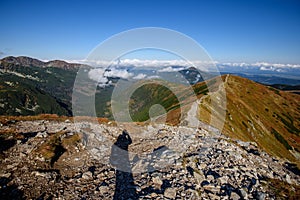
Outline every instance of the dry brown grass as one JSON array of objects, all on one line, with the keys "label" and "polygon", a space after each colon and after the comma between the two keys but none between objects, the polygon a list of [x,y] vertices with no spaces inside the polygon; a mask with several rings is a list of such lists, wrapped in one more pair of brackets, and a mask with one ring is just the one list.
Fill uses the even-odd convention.
[{"label": "dry brown grass", "polygon": [[[46,161],[50,161],[55,157],[58,152],[57,151],[58,147],[59,148],[65,151],[71,150],[81,141],[81,137],[80,134],[77,133],[73,135],[67,137],[63,137],[63,139],[62,140],[62,136],[66,134],[68,132],[62,131],[55,133],[50,135],[47,139],[46,141],[36,148],[35,153],[36,153],[44,157]],[[58,153],[63,153],[64,152],[60,152]]]},{"label": "dry brown grass", "polygon": [[81,141],[81,136],[77,133],[73,135],[63,139],[62,141],[62,145],[67,149],[71,146],[73,146]]},{"label": "dry brown grass", "polygon": [[[63,116],[59,116],[55,114],[39,114],[41,115],[29,116],[0,116],[0,123],[4,125],[8,125],[7,124],[12,122],[13,121],[29,121],[44,120],[61,122],[65,122],[67,120],[71,120],[69,121],[74,122],[74,117]],[[99,118],[84,116],[78,116],[80,117],[76,117],[76,121],[86,121],[90,122],[107,123],[111,121],[106,118]]]},{"label": "dry brown grass", "polygon": [[10,121],[27,121],[44,120],[48,120],[63,121],[68,120],[66,119],[72,120],[72,117],[63,116],[59,116],[55,114],[40,114],[42,115],[28,116],[0,116],[0,124],[1,122],[4,126],[5,125]]},{"label": "dry brown grass", "polygon": [[271,191],[271,195],[274,195],[276,199],[283,199],[298,200],[300,196],[300,186],[291,184],[288,184],[285,182],[273,179],[267,179],[266,182],[267,183],[266,186]]},{"label": "dry brown grass", "polygon": [[[292,161],[297,161],[288,150],[284,144],[270,132],[274,129],[292,146],[296,149],[300,150],[300,136],[296,133],[298,128],[300,131],[300,96],[293,94],[273,89],[244,78],[230,75],[225,86],[227,102],[227,112],[224,127],[222,132],[230,137],[246,141],[255,141],[259,146],[270,154],[286,158]],[[203,114],[201,115],[201,120],[208,122],[210,117],[209,108],[209,102],[207,102],[202,106]],[[296,132],[292,134],[291,129]]]},{"label": "dry brown grass", "polygon": [[49,137],[46,142],[45,142],[38,147],[35,151],[35,152],[40,154],[47,160],[48,160],[52,159],[55,155],[55,148],[60,145],[61,145],[61,142],[60,137],[65,133],[64,131],[60,131],[60,132],[55,133],[49,136]]}]

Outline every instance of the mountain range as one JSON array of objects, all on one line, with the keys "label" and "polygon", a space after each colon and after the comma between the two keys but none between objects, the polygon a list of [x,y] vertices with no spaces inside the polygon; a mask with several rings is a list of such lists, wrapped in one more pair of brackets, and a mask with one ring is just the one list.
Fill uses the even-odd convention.
[{"label": "mountain range", "polygon": [[[289,89],[296,93],[299,86],[277,85],[272,86],[261,84],[239,76],[231,75],[223,75],[224,86],[226,93],[226,115],[223,132],[227,136],[242,140],[255,142],[268,153],[299,163],[300,157],[300,96],[292,93],[283,91],[278,89]],[[0,115],[9,115],[16,116],[23,115],[54,114],[68,116],[72,116],[72,95],[75,78],[80,67],[85,68],[87,72],[93,68],[89,66],[57,60],[45,62],[27,57],[14,57],[10,56],[0,60]],[[179,125],[182,121],[181,112],[186,113],[194,103],[190,98],[185,86],[177,84],[178,95],[174,95],[168,88],[157,84],[146,84],[135,91],[130,99],[130,115],[134,121],[143,122],[150,120],[149,109],[156,104],[160,104],[167,113],[166,122],[173,125]],[[218,110],[213,110],[209,103],[212,94],[208,89],[206,84],[195,68],[186,68],[178,72],[193,86],[194,92],[201,101],[198,107],[198,119],[206,123],[210,123],[210,113],[214,112],[221,116]],[[107,77],[110,84],[105,87],[98,86],[95,95],[95,106],[97,116],[113,120],[110,101],[115,84],[121,77]],[[157,110],[154,116],[159,118],[162,113]]]}]

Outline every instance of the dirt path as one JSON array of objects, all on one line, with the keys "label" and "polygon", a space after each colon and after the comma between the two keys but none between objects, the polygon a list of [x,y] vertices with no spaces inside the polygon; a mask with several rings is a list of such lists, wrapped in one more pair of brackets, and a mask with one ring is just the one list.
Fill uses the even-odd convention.
[{"label": "dirt path", "polygon": [[[205,95],[200,98],[200,99],[193,103],[190,109],[187,114],[187,116],[185,120],[188,122],[188,126],[191,127],[199,127],[199,126],[203,127],[203,125],[206,129],[210,130],[210,129],[215,131],[216,129],[213,127],[200,121],[199,122],[198,115],[199,104],[201,104],[203,99],[207,97],[208,95]],[[223,83],[219,85],[219,89],[217,91],[210,94],[209,95],[212,95],[213,93],[217,93],[222,90],[222,89],[227,82],[228,80],[229,75],[227,75],[224,82]]]}]

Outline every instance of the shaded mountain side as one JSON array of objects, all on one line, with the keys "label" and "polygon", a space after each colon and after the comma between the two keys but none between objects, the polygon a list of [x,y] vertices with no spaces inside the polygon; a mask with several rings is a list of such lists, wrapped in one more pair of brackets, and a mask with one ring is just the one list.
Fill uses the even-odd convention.
[{"label": "shaded mountain side", "polygon": [[272,87],[280,90],[286,91],[295,90],[300,90],[300,85],[292,85],[278,84],[269,85]]},{"label": "shaded mountain side", "polygon": [[[274,88],[262,85],[244,78],[230,75],[225,75],[223,78],[225,82],[225,86],[227,102],[226,110],[226,116],[223,133],[228,136],[246,141],[254,141],[264,150],[274,155],[286,158],[292,161],[299,161],[300,149],[300,96],[298,95],[278,90]],[[210,114],[212,111],[209,106],[210,96],[208,95],[201,101],[199,117],[202,121],[209,123],[210,121]]]},{"label": "shaded mountain side", "polygon": [[38,88],[32,86],[25,83],[20,84],[16,83],[11,87],[12,82],[3,82],[1,79],[0,84],[0,111],[1,115],[35,115],[43,113],[55,113],[59,115],[71,115],[71,111],[69,110],[68,106],[58,99],[41,90]]},{"label": "shaded mountain side", "polygon": [[171,110],[180,107],[179,102],[179,101],[174,93],[166,87],[155,83],[144,85],[143,85],[134,92],[130,100],[130,113],[134,121],[145,121],[149,119],[150,118],[149,113],[149,109],[151,109],[151,106],[158,104],[162,106],[160,110],[156,110],[155,115],[156,116],[162,115]]},{"label": "shaded mountain side", "polygon": [[203,77],[202,76],[204,72],[200,72],[202,73],[200,74],[199,70],[193,67],[191,67],[187,69],[180,70],[179,73],[183,75],[186,80],[192,85],[193,84],[204,81]]},{"label": "shaded mountain side", "polygon": [[[0,94],[1,107],[0,111],[0,115],[35,115],[43,113],[72,116],[72,95],[74,83],[79,67],[82,67],[88,71],[90,67],[86,65],[64,62],[66,61],[57,60],[45,62],[32,58],[23,56],[17,57],[10,56],[0,60],[0,85],[1,89]],[[24,104],[25,99],[30,100],[32,105],[26,105],[29,103]]]},{"label": "shaded mountain side", "polygon": [[[0,115],[34,115],[42,113],[50,113],[62,115],[71,115],[71,98],[73,85],[76,75],[76,70],[67,70],[51,67],[44,68],[36,67],[23,67],[14,65],[8,70],[0,70],[0,88],[1,86],[0,95],[1,102],[6,105],[4,110],[0,110]],[[30,99],[32,106],[29,106],[21,103],[26,101],[24,98]],[[15,112],[16,108],[23,112]],[[40,109],[33,109],[32,107],[38,108]]]},{"label": "shaded mountain side", "polygon": [[280,90],[291,92],[296,94],[300,94],[300,85],[292,85],[278,84],[269,85],[272,87]]}]

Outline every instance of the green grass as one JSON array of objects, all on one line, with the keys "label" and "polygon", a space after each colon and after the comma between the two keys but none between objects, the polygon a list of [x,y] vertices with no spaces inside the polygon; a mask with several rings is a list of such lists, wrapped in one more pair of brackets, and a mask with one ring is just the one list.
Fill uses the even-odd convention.
[{"label": "green grass", "polygon": [[300,130],[295,127],[294,125],[294,121],[292,117],[288,114],[282,113],[282,115],[283,115],[289,120],[284,119],[282,116],[278,115],[277,115],[284,124],[286,128],[290,133],[295,134],[299,136]]},{"label": "green grass", "polygon": [[207,93],[208,92],[208,88],[206,84],[198,86],[196,85],[193,87],[195,94],[199,95],[200,94]]},{"label": "green grass", "polygon": [[292,148],[289,144],[283,137],[283,136],[274,129],[272,127],[271,132],[280,143],[284,145],[287,150],[292,150]]},{"label": "green grass", "polygon": [[274,92],[276,94],[280,96],[281,96],[279,90],[272,87],[268,87],[269,89],[270,90]]},{"label": "green grass", "polygon": [[[0,92],[0,98],[5,105],[4,108],[0,109],[0,115],[32,115],[44,113],[50,113],[62,115],[71,115],[71,97],[73,85],[76,75],[76,71],[67,71],[62,69],[56,68],[23,67],[17,66],[11,66],[10,71],[29,75],[40,80],[33,80],[29,78],[25,78],[9,73],[1,73],[0,85],[2,90]],[[36,104],[40,107],[35,110],[31,110]],[[15,108],[20,109],[22,113],[16,112]],[[12,82],[13,86],[6,84],[6,82]],[[47,71],[51,71],[50,75]]]},{"label": "green grass", "polygon": [[[149,110],[153,105],[158,104],[164,107],[164,108],[167,112],[173,109],[179,108],[180,107],[179,102],[175,94],[173,94],[171,90],[164,86],[157,84],[152,84],[154,83],[150,84],[144,85],[143,86],[134,91],[134,92],[131,97],[130,114],[133,120],[141,122],[141,121],[145,121],[149,119]],[[154,116],[158,116],[162,114],[163,114],[163,112],[159,112]]]}]

